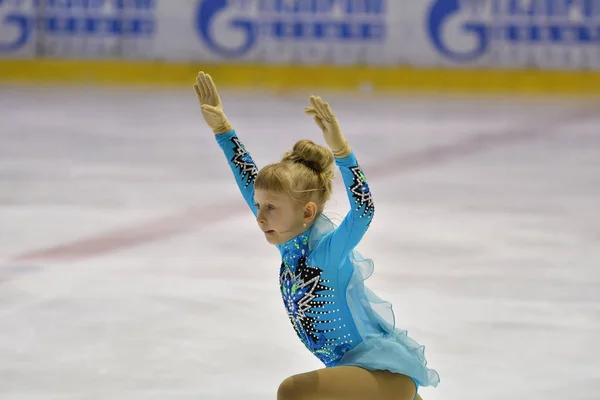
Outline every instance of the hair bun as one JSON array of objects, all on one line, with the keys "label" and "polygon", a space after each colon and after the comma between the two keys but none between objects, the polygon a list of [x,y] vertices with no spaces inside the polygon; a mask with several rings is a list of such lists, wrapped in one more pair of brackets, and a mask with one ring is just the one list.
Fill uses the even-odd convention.
[{"label": "hair bun", "polygon": [[290,162],[302,164],[316,172],[318,174],[324,174],[327,179],[333,179],[334,173],[333,174],[334,158],[333,153],[328,149],[315,143],[310,140],[304,139],[295,143],[292,150],[285,155],[282,160],[284,162]]},{"label": "hair bun", "polygon": [[334,155],[328,148],[319,145],[309,140],[304,139],[295,143],[292,149],[284,154],[280,162],[270,164],[260,169],[255,179],[254,186],[256,190],[265,190],[272,193],[285,193],[296,202],[303,205],[309,202],[314,202],[317,206],[318,214],[322,213],[326,203],[331,197],[333,187],[332,183],[334,176]]}]

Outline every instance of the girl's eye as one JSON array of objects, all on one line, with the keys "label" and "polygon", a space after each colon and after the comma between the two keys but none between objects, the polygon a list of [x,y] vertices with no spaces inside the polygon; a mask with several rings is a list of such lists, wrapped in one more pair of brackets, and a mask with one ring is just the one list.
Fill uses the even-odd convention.
[{"label": "girl's eye", "polygon": [[[266,208],[270,211],[275,210],[275,206],[271,205],[267,205]],[[257,203],[255,203],[254,206],[258,209],[260,209],[260,205]]]}]

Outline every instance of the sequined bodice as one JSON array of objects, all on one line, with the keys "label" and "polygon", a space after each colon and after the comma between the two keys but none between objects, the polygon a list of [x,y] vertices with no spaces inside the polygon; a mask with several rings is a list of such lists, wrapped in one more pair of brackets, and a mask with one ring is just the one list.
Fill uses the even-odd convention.
[{"label": "sequined bodice", "polygon": [[282,264],[280,270],[280,287],[282,298],[292,325],[299,337],[308,349],[327,366],[334,366],[345,353],[361,341],[354,327],[345,303],[338,298],[339,294],[345,291],[339,287],[336,271],[323,270],[317,266],[312,265],[312,259],[308,254],[308,232],[293,239],[282,246]]}]

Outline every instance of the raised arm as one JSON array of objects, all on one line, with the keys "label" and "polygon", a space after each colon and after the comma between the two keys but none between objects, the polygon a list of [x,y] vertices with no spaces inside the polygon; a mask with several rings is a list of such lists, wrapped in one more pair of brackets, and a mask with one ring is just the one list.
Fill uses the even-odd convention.
[{"label": "raised arm", "polygon": [[226,133],[215,135],[218,143],[227,158],[229,165],[234,175],[237,184],[246,202],[256,217],[257,211],[254,199],[254,183],[258,169],[251,157],[237,136],[234,129]]},{"label": "raised arm", "polygon": [[318,97],[310,96],[311,107],[306,109],[307,114],[314,116],[316,122],[323,132],[325,140],[335,155],[335,161],[341,172],[350,204],[350,210],[337,228],[325,236],[319,245],[318,253],[324,265],[330,266],[339,265],[348,254],[360,241],[369,227],[374,215],[374,206],[371,192],[367,183],[365,176],[347,142],[343,136],[336,118],[329,106]]},{"label": "raised arm", "polygon": [[211,76],[200,71],[193,86],[201,107],[202,114],[207,124],[214,132],[217,142],[225,154],[238,186],[246,202],[256,217],[257,213],[254,200],[254,182],[258,171],[257,167],[249,154],[237,136],[223,111],[221,100]]}]

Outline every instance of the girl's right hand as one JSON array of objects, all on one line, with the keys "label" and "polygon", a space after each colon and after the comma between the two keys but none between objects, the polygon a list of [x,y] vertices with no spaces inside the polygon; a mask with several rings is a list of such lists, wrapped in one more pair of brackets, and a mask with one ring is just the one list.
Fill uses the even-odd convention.
[{"label": "girl's right hand", "polygon": [[200,71],[193,86],[200,104],[202,114],[208,126],[212,129],[215,134],[220,134],[228,132],[232,130],[232,127],[223,111],[221,100],[215,85],[210,75]]}]

